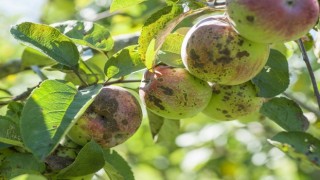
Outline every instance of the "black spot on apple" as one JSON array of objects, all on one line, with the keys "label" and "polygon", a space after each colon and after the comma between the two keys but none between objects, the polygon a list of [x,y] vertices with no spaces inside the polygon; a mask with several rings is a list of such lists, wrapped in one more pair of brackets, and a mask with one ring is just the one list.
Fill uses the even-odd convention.
[{"label": "black spot on apple", "polygon": [[250,22],[251,23],[253,23],[255,19],[254,16],[246,16],[246,20]]},{"label": "black spot on apple", "polygon": [[163,105],[161,104],[162,102],[162,100],[152,95],[148,95],[148,97],[149,101],[154,103],[154,105],[155,105],[161,109],[162,110],[164,110],[165,109]]}]

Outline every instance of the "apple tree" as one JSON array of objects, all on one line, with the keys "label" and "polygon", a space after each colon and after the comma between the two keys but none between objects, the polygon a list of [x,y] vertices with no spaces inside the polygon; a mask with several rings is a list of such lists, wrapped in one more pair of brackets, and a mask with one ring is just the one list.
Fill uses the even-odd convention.
[{"label": "apple tree", "polygon": [[317,77],[319,70],[320,46],[319,5],[317,0],[156,0],[71,1],[53,0],[46,4],[40,22],[15,22],[10,29],[10,34],[22,49],[17,60],[0,60],[0,179],[108,179],[113,180],[154,179],[238,179],[283,178],[277,170],[281,168],[274,154],[283,154],[299,172],[294,175],[306,178],[315,176],[320,166],[320,142],[319,138],[320,100]]}]

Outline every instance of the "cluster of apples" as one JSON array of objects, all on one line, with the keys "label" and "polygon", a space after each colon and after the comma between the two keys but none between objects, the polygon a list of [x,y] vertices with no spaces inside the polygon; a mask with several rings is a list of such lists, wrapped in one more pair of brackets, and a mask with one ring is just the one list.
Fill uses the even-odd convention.
[{"label": "cluster of apples", "polygon": [[317,0],[226,0],[227,16],[216,16],[205,18],[193,26],[186,35],[181,48],[181,56],[185,68],[175,68],[163,65],[155,67],[154,72],[146,72],[139,92],[142,100],[149,110],[160,116],[171,119],[179,119],[191,117],[201,112],[214,119],[223,120],[227,120],[236,119],[250,114],[258,110],[264,102],[263,98],[257,96],[256,88],[250,80],[258,74],[266,64],[269,54],[269,45],[272,43],[281,43],[297,39],[304,35],[314,26],[318,19],[319,13],[319,6]]},{"label": "cluster of apples", "polygon": [[[256,88],[250,80],[259,73],[265,65],[269,55],[269,44],[289,41],[297,39],[305,34],[315,25],[319,15],[319,6],[317,0],[226,0],[227,16],[215,16],[204,19],[192,27],[185,37],[182,47],[181,55],[185,68],[172,67],[165,65],[158,65],[151,71],[146,71],[142,80],[139,91],[141,100],[149,110],[158,115],[170,119],[181,119],[191,117],[201,112],[214,119],[225,120],[235,119],[249,114],[258,110],[265,99],[257,96]],[[128,90],[117,86],[108,86],[103,88],[88,109],[70,130],[68,134],[69,138],[80,145],[84,145],[92,139],[98,143],[104,148],[110,148],[122,143],[132,136],[140,126],[142,118],[142,112],[140,104]]]}]

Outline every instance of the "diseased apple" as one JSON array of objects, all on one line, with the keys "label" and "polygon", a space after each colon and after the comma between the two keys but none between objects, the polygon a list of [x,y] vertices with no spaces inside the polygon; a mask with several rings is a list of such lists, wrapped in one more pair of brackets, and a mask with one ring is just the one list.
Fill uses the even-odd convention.
[{"label": "diseased apple", "polygon": [[297,39],[304,35],[314,26],[318,19],[319,13],[319,5],[317,0],[226,0],[227,12],[229,18],[233,26],[242,36],[255,42],[266,43],[274,43],[285,42]]},{"label": "diseased apple", "polygon": [[234,85],[243,83],[251,79],[260,72],[266,63],[269,55],[269,47],[267,44],[255,43],[244,38],[237,34],[229,24],[226,19],[219,17],[210,17],[205,19],[204,19],[192,27],[185,37],[182,45],[181,52],[182,59],[185,66],[189,72],[200,79],[210,82],[213,82],[226,85]]},{"label": "diseased apple", "polygon": [[79,118],[75,124],[68,133],[69,138],[79,145],[84,145],[92,139],[94,140],[104,148],[110,148],[115,146],[124,142],[136,132],[140,125],[142,120],[142,112],[141,107],[139,103],[135,97],[128,91],[122,87],[116,86],[111,85],[103,88],[83,115]]},{"label": "diseased apple", "polygon": [[259,110],[264,100],[263,98],[257,96],[256,88],[250,80],[248,82],[238,85],[231,86],[214,84],[212,87],[212,96],[210,101],[207,107],[203,111],[204,114],[214,119],[219,120],[231,120],[239,118],[250,114],[255,112]]},{"label": "diseased apple", "polygon": [[160,116],[171,119],[180,119],[184,118],[191,117],[202,111],[207,105],[210,99],[211,95],[211,89],[208,83],[193,76],[188,71],[183,68],[172,68],[174,67],[160,65],[160,66],[155,67],[154,72],[146,71],[142,80],[140,87],[139,93],[142,101],[150,111]]}]

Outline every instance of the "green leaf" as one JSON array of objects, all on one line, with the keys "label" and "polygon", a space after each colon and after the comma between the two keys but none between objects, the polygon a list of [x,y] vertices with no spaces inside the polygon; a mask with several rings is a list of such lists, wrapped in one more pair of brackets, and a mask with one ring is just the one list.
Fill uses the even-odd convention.
[{"label": "green leaf", "polygon": [[[138,42],[140,47],[139,48],[139,52],[142,60],[145,61],[146,59],[146,54],[147,50],[150,46],[151,41],[156,38],[161,38],[164,42],[165,35],[169,34],[171,30],[171,28],[168,30],[165,29],[169,22],[182,13],[183,13],[183,9],[181,6],[177,5],[173,5],[171,6],[167,6],[163,8],[155,13],[149,18],[146,21],[142,29],[141,34],[141,35]],[[160,33],[163,32],[167,32],[163,34]],[[158,46],[153,47],[157,49]],[[147,66],[148,69],[152,68]],[[157,36],[161,34],[159,37]],[[157,42],[156,45],[158,45],[158,44]],[[159,45],[162,44],[161,42]]]},{"label": "green leaf", "polygon": [[21,134],[24,144],[37,158],[44,159],[58,144],[61,139],[75,122],[75,121],[86,109],[92,102],[94,97],[96,96],[101,89],[101,85],[94,85],[78,91],[75,89],[74,85],[63,81],[53,80],[45,80],[40,86],[40,87],[34,90],[23,108],[21,120]]},{"label": "green leaf", "polygon": [[145,66],[141,60],[137,50],[137,45],[133,45],[125,48],[121,50],[112,56],[107,62],[104,69],[105,73],[108,78],[119,78],[123,76],[131,74],[131,73],[142,69],[146,67]]},{"label": "green leaf", "polygon": [[28,47],[24,49],[21,60],[22,61],[21,68],[23,68],[23,69],[27,67],[34,66],[32,65],[45,66],[52,65],[56,63],[55,61],[44,55],[38,51],[33,49],[29,47]]},{"label": "green leaf", "polygon": [[13,101],[8,104],[7,109],[8,109],[5,116],[0,116],[0,142],[12,145],[24,147],[23,146],[19,128],[19,124],[21,113],[23,106],[21,103]]},{"label": "green leaf", "polygon": [[147,109],[147,114],[149,122],[149,126],[151,131],[151,134],[154,140],[159,133],[163,124],[164,124],[164,119],[166,119],[162,117],[157,115],[152,112],[148,110]]},{"label": "green leaf", "polygon": [[146,53],[145,66],[149,69],[153,68],[156,60],[157,51],[156,48],[156,40],[154,39],[152,39],[147,49]]},{"label": "green leaf", "polygon": [[177,67],[184,67],[181,57],[181,47],[184,37],[185,36],[179,33],[173,33],[171,34],[170,34],[166,37],[164,42],[161,47],[160,51],[158,54],[158,59],[162,62],[170,66]]},{"label": "green leaf", "polygon": [[75,43],[91,47],[92,48],[101,51],[108,51],[112,50],[114,44],[114,40],[112,38],[110,33],[107,28],[99,24],[85,21],[79,21],[72,20],[68,21],[64,21],[66,22],[52,24],[52,26],[56,28],[61,32],[72,39]]},{"label": "green leaf", "polygon": [[317,166],[320,166],[320,141],[311,135],[307,133],[301,132],[281,132],[269,140],[267,141],[273,145],[277,147],[281,150],[286,153],[293,158],[297,159],[304,162],[309,162]]},{"label": "green leaf", "polygon": [[24,44],[28,46],[38,50],[54,60],[64,65],[71,67],[77,67],[79,58],[79,53],[75,44],[66,36],[61,33],[56,29],[47,25],[41,24],[37,24],[29,22],[25,22],[20,24],[13,26],[10,31],[14,38],[15,38]]},{"label": "green leaf", "polygon": [[112,150],[105,150],[104,152],[105,164],[104,169],[108,176],[109,176],[110,180],[134,180],[134,176],[130,166],[128,164],[116,151]]},{"label": "green leaf", "polygon": [[182,53],[181,52],[181,47],[184,39],[184,35],[183,35],[179,33],[171,33],[173,34],[169,34],[165,39],[164,43],[162,45],[161,50],[164,51],[173,53],[178,54]]},{"label": "green leaf", "polygon": [[110,12],[117,11],[115,10],[120,10],[131,6],[136,5],[146,0],[113,0],[111,5],[110,8]]},{"label": "green leaf", "polygon": [[258,88],[258,96],[270,98],[275,96],[285,91],[289,85],[289,76],[288,63],[286,57],[278,51],[271,49],[270,53],[269,58],[265,67],[257,76],[253,78],[253,82]]},{"label": "green leaf", "polygon": [[[95,64],[88,61],[85,62],[81,61],[80,60],[79,67],[79,73],[86,83],[90,84],[94,84],[105,80],[105,76],[103,70]],[[66,73],[65,80],[71,82],[76,85],[85,85],[79,78],[74,71],[68,71],[67,69]],[[89,67],[92,71],[92,72],[87,68]]]},{"label": "green leaf", "polygon": [[17,125],[15,122],[11,121],[11,119],[5,116],[0,116],[0,142],[8,144],[22,147],[23,145],[21,137],[18,126]]},{"label": "green leaf", "polygon": [[284,129],[288,131],[305,131],[307,130],[309,126],[309,122],[305,116],[304,116],[302,111],[300,107],[293,101],[283,97],[279,98],[274,98],[264,103],[259,112],[265,116],[266,116],[272,120]]},{"label": "green leaf", "polygon": [[45,177],[41,175],[31,174],[22,174],[24,175],[20,175],[11,179],[12,180],[47,180],[47,178],[45,178]]},{"label": "green leaf", "polygon": [[24,174],[39,174],[45,170],[45,165],[44,163],[37,160],[32,154],[26,153],[13,153],[7,156],[6,156],[1,165],[0,168],[1,175],[3,175],[6,179],[10,179],[19,175]]},{"label": "green leaf", "polygon": [[149,121],[149,125],[151,130],[151,133],[155,142],[163,145],[168,146],[175,144],[175,138],[179,135],[180,131],[180,121],[178,120],[167,119],[162,117],[155,114],[150,111],[147,111]]},{"label": "green leaf", "polygon": [[62,177],[64,178],[71,177],[82,176],[94,173],[103,168],[104,164],[105,164],[104,159],[104,154],[102,148],[96,142],[92,141],[90,141],[81,149],[74,162],[70,165],[64,169],[62,169],[58,175],[58,177]]}]

